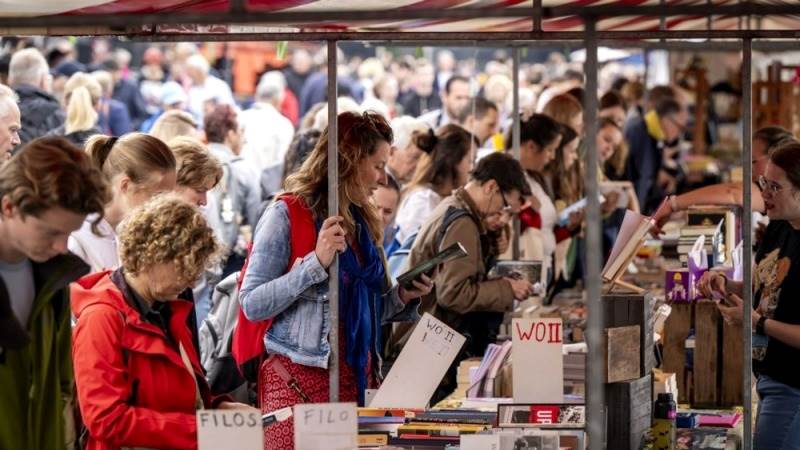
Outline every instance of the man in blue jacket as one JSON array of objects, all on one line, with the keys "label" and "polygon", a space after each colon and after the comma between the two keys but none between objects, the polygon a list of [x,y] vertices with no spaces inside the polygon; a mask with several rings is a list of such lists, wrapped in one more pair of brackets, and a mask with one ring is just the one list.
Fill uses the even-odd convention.
[{"label": "man in blue jacket", "polygon": [[642,117],[637,117],[628,123],[624,132],[626,142],[630,150],[627,166],[628,179],[632,182],[636,191],[643,213],[648,214],[656,209],[665,196],[665,192],[658,181],[663,164],[664,148],[673,147],[677,144],[685,131],[688,118],[688,113],[685,107],[675,98],[663,98],[656,103],[653,110],[649,111]]}]

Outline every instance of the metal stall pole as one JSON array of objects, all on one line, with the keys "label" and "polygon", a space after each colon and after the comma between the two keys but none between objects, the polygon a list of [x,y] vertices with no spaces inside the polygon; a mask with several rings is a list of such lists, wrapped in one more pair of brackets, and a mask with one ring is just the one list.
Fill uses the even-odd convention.
[{"label": "metal stall pole", "polygon": [[752,304],[753,300],[752,283],[752,201],[751,197],[752,191],[752,75],[752,41],[749,37],[742,40],[742,55],[743,131],[743,156],[742,154],[744,196],[742,217],[744,234],[743,239],[743,335],[744,339],[743,352],[743,374],[744,438],[743,442],[745,450],[750,450],[752,446],[752,394],[751,387],[752,365]]},{"label": "metal stall pole", "polygon": [[603,311],[601,301],[601,230],[601,219],[598,195],[599,189],[597,175],[598,159],[596,141],[597,128],[598,88],[598,44],[595,29],[596,23],[594,18],[587,18],[585,23],[586,35],[586,55],[584,69],[586,80],[584,103],[584,112],[586,152],[585,182],[587,202],[586,259],[585,284],[586,288],[587,322],[586,338],[589,351],[587,365],[586,388],[587,422],[589,449],[605,449],[605,413],[603,383],[604,378],[602,343]]},{"label": "metal stall pole", "polygon": [[[339,191],[338,163],[337,78],[337,41],[327,41],[327,73],[328,81],[327,90],[328,114],[328,216],[335,216],[339,214],[338,189]],[[337,254],[329,268],[329,294],[328,292],[330,315],[329,342],[330,346],[329,371],[329,402],[339,402],[340,377],[339,356],[339,261]]]},{"label": "metal stall pole", "polygon": [[[518,45],[513,45],[512,50],[513,91],[512,126],[512,146],[514,159],[520,160],[520,117],[519,94],[519,78],[520,56],[520,49]],[[513,222],[514,238],[512,244],[512,254],[514,260],[520,260],[520,220],[518,215],[515,215]]]}]

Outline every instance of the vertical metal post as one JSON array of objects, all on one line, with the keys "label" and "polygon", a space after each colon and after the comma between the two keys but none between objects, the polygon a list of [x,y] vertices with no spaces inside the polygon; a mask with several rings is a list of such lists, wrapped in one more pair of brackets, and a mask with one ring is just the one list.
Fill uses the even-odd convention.
[{"label": "vertical metal post", "polygon": [[603,381],[604,373],[601,347],[602,343],[603,311],[601,301],[601,227],[601,218],[598,194],[599,190],[597,174],[598,160],[596,141],[598,106],[598,44],[595,29],[596,23],[592,17],[585,20],[586,40],[586,55],[584,69],[586,80],[586,86],[584,100],[584,115],[586,143],[586,160],[585,181],[587,201],[586,260],[585,278],[587,313],[587,328],[586,337],[588,348],[586,387],[587,425],[589,449],[605,449],[605,414]]},{"label": "vertical metal post", "polygon": [[542,31],[542,21],[543,17],[542,0],[533,0],[534,16],[533,31],[538,32]]},{"label": "vertical metal post", "polygon": [[[513,83],[512,134],[512,148],[514,158],[519,160],[520,156],[520,116],[519,93],[519,78],[520,56],[520,49],[518,45],[512,46],[512,77]],[[520,256],[520,223],[519,216],[515,214],[513,222],[513,236],[516,236],[512,241],[512,254],[514,260],[519,260]]]},{"label": "vertical metal post", "polygon": [[709,9],[709,12],[707,18],[706,30],[711,30],[713,27],[713,15],[711,12],[713,9],[713,4],[712,0],[707,0],[706,2]]},{"label": "vertical metal post", "polygon": [[743,335],[744,339],[743,352],[743,385],[744,421],[743,428],[744,432],[743,449],[748,450],[752,449],[752,392],[751,387],[752,365],[752,306],[753,302],[752,281],[752,207],[751,203],[752,187],[752,71],[752,38],[745,38],[742,42],[742,66],[743,122],[742,126],[743,134],[743,152],[742,156],[744,196],[742,217],[743,221],[743,305]]},{"label": "vertical metal post", "polygon": [[[339,203],[338,194],[339,188],[338,163],[337,76],[337,41],[327,41],[327,75],[328,79],[327,90],[328,114],[328,216],[334,216],[339,215]],[[329,297],[330,320],[329,340],[330,348],[329,371],[329,381],[330,387],[329,398],[330,402],[339,402],[340,373],[339,360],[339,263],[337,254],[329,268]]]}]

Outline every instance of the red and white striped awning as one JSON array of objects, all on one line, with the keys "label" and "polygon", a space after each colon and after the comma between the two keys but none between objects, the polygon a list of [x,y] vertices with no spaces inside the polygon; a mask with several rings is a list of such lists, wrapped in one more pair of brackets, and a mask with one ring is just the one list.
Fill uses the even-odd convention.
[{"label": "red and white striped awning", "polygon": [[[262,23],[231,27],[160,26],[156,31],[173,32],[202,30],[208,32],[220,31],[231,32],[252,30],[258,27],[276,32],[524,32],[533,30],[533,19],[527,14],[532,6],[532,0],[245,0],[245,12],[258,13],[287,13],[348,11],[383,12],[387,19],[361,20],[356,16],[350,21],[324,21],[297,23]],[[0,17],[20,17],[66,15],[78,15],[205,14],[212,15],[229,12],[231,2],[227,0],[23,0],[5,0],[0,3]],[[597,22],[597,31],[657,31],[661,25],[659,18],[636,13],[639,6],[658,6],[662,0],[542,0],[543,8],[567,6],[591,7],[603,5],[612,5],[630,8],[630,15],[603,18]],[[393,12],[420,9],[455,9],[459,8],[504,8],[506,12],[519,9],[527,12],[517,17],[508,12],[504,17],[391,20]],[[707,16],[668,16],[665,25],[666,30],[706,30],[708,25]],[[758,27],[763,30],[800,30],[800,16],[764,16],[759,18]],[[544,18],[542,25],[543,31],[582,31],[584,26],[583,20],[577,16]],[[666,6],[729,6],[737,4],[738,0],[665,0]],[[714,15],[711,24],[712,30],[735,30],[742,24],[738,17]],[[798,0],[754,0],[750,4],[777,5],[797,4]]]}]

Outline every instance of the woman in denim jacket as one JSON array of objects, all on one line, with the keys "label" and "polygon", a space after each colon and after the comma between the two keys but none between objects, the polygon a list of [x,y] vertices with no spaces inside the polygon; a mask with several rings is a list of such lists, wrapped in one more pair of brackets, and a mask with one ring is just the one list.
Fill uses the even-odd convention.
[{"label": "woman in denim jacket", "polygon": [[[337,251],[340,255],[340,350],[340,400],[363,404],[364,388],[377,385],[380,362],[380,326],[385,322],[417,319],[417,299],[431,291],[433,282],[426,276],[410,290],[391,286],[386,275],[384,261],[378,249],[382,232],[379,214],[369,201],[371,194],[385,178],[385,166],[393,137],[391,128],[382,116],[368,112],[363,114],[343,113],[338,116],[339,179],[339,215],[329,217],[327,209],[327,130],[298,172],[287,179],[285,185],[289,195],[280,197],[263,215],[255,232],[253,249],[240,294],[244,313],[251,321],[274,320],[264,337],[266,350],[272,355],[259,372],[259,388],[262,410],[268,412],[303,402],[327,402],[329,397],[328,364],[330,353],[328,334],[330,327],[327,270]],[[316,245],[314,250],[290,263],[292,227],[288,202],[301,205],[302,213],[310,215],[316,228]],[[270,449],[293,449],[293,422],[290,420],[265,428],[265,448]],[[287,386],[288,377],[298,386],[295,390]]]}]

